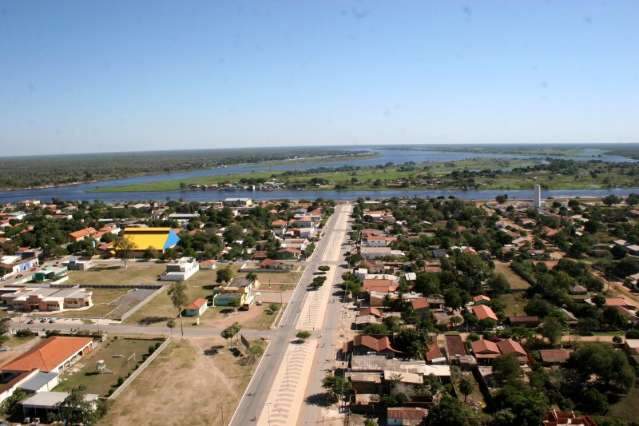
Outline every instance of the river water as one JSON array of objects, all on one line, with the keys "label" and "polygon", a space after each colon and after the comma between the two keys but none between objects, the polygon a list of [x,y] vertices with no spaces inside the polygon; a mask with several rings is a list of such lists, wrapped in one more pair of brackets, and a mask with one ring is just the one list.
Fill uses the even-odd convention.
[{"label": "river water", "polygon": [[[524,155],[463,152],[449,152],[415,148],[403,148],[358,147],[357,150],[367,149],[376,153],[375,157],[368,158],[319,162],[308,161],[302,162],[282,162],[271,164],[247,164],[208,169],[134,177],[58,187],[0,192],[0,203],[14,202],[27,199],[38,199],[42,201],[49,201],[53,198],[74,201],[92,200],[111,201],[137,201],[177,199],[188,201],[207,201],[222,200],[229,197],[248,197],[259,200],[270,199],[314,199],[320,197],[339,200],[355,199],[361,197],[379,198],[384,197],[425,197],[454,196],[464,199],[493,199],[496,195],[507,193],[512,199],[532,199],[532,190],[480,190],[476,191],[446,190],[393,190],[371,191],[293,191],[289,190],[269,192],[251,191],[178,191],[150,192],[90,192],[97,188],[118,186],[167,180],[178,180],[193,177],[222,175],[260,171],[306,170],[319,167],[364,166],[383,165],[390,162],[397,164],[409,162],[445,162],[476,158],[513,159],[533,158],[533,156]],[[544,196],[554,197],[577,196],[604,196],[608,194],[626,195],[630,193],[639,193],[639,187],[619,189],[591,190],[561,190],[545,191]],[[581,160],[595,159],[610,162],[625,162],[634,160],[624,157],[607,155],[593,151],[580,156],[562,158]]]}]

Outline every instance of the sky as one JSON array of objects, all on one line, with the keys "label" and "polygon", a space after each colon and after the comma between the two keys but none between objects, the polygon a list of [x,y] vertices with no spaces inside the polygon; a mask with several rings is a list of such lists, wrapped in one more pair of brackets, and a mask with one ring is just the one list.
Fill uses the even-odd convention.
[{"label": "sky", "polygon": [[50,1],[0,0],[0,156],[143,150],[271,146],[462,143],[572,143],[639,142],[639,2],[574,0],[538,1],[339,1],[335,0],[183,1]]}]

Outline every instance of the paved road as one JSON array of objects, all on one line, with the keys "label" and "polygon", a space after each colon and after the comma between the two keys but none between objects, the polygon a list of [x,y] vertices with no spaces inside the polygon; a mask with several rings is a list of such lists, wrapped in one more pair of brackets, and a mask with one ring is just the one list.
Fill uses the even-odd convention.
[{"label": "paved road", "polygon": [[314,253],[309,260],[305,270],[293,293],[277,329],[272,337],[271,341],[246,390],[231,420],[230,425],[235,426],[243,426],[255,423],[263,408],[276,375],[284,359],[284,355],[290,341],[294,339],[296,331],[296,326],[307,292],[306,287],[312,280],[313,274],[321,264],[326,252],[331,249],[329,243],[335,233],[344,231],[336,228],[337,219],[346,213],[351,206],[345,205],[337,205],[335,214],[330,218],[325,227],[323,236],[319,242]]},{"label": "paved road", "polygon": [[[332,407],[327,409],[315,404],[310,404],[305,400],[310,396],[322,394],[326,391],[321,387],[322,379],[331,371],[335,365],[336,355],[338,350],[346,338],[346,329],[354,319],[354,311],[349,308],[349,304],[343,303],[339,293],[341,289],[336,285],[342,282],[338,278],[333,284],[331,299],[328,304],[321,329],[317,332],[319,336],[318,347],[312,365],[308,384],[304,397],[305,401],[301,408],[297,423],[299,425],[326,424],[343,424],[343,417]],[[340,277],[345,270],[338,267],[336,276]],[[339,259],[342,259],[347,248],[342,248]]]}]

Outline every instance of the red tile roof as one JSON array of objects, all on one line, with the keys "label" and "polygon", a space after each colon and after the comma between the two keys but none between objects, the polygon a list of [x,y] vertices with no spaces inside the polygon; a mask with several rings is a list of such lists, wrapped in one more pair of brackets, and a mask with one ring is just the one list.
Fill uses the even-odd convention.
[{"label": "red tile roof", "polygon": [[478,320],[491,319],[498,321],[498,318],[494,312],[489,306],[483,305],[472,306],[472,310],[474,314],[477,318]]},{"label": "red tile roof", "polygon": [[410,300],[413,310],[426,309],[429,307],[428,299],[425,297],[419,297]]},{"label": "red tile roof", "polygon": [[377,338],[372,336],[366,335],[357,335],[354,339],[354,346],[362,346],[377,352],[385,351],[386,350],[395,351],[391,346],[389,336],[385,336]]},{"label": "red tile roof", "polygon": [[77,239],[84,238],[91,235],[95,234],[97,231],[92,227],[87,227],[89,228],[84,228],[70,233],[69,235],[74,239]]},{"label": "red tile roof", "polygon": [[390,293],[388,292],[394,292],[399,286],[397,282],[391,280],[381,279],[365,279],[363,282],[363,286],[364,290],[368,292],[373,291]]},{"label": "red tile roof", "polygon": [[482,339],[475,341],[474,340],[471,344],[472,349],[474,354],[492,354],[499,355],[500,351],[497,344],[489,340]]},{"label": "red tile roof", "polygon": [[434,342],[428,346],[426,351],[425,356],[426,361],[431,362],[435,359],[440,358],[443,356],[441,349],[439,347],[436,342]]},{"label": "red tile roof", "polygon": [[204,305],[207,303],[207,300],[203,298],[199,298],[195,300],[192,303],[185,307],[185,309],[194,310],[198,310]]},{"label": "red tile roof", "polygon": [[37,345],[17,358],[0,367],[1,370],[30,371],[34,369],[38,369],[44,372],[48,372],[55,369],[66,360],[92,342],[92,338],[78,337],[54,336],[47,339]]},{"label": "red tile roof", "polygon": [[563,363],[567,361],[570,357],[571,351],[564,349],[543,349],[539,351],[540,357],[542,362],[549,363]]},{"label": "red tile roof", "polygon": [[526,352],[523,348],[520,343],[511,339],[506,339],[498,342],[497,341],[497,345],[503,355],[507,355],[513,353],[519,356],[527,356]]}]

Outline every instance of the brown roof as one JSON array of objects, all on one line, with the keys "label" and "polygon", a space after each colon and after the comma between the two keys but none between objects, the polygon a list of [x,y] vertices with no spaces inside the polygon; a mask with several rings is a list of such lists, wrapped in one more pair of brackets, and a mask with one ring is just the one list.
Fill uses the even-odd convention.
[{"label": "brown roof", "polygon": [[467,353],[463,341],[459,335],[446,335],[445,337],[448,356],[467,355]]},{"label": "brown roof", "polygon": [[385,336],[377,338],[372,336],[366,335],[356,335],[353,341],[355,346],[362,346],[377,352],[385,351],[386,350],[395,351],[391,346],[389,336]]},{"label": "brown roof", "polygon": [[374,307],[367,307],[365,308],[360,308],[358,315],[359,316],[364,316],[371,315],[380,318],[383,316],[381,311],[378,308]]},{"label": "brown roof", "polygon": [[0,367],[3,370],[30,371],[34,369],[38,369],[44,372],[48,372],[55,369],[63,362],[88,344],[92,342],[92,338],[80,337],[55,336],[49,338],[38,344],[17,358]]},{"label": "brown roof", "polygon": [[410,424],[418,424],[413,422],[419,422],[426,418],[428,414],[428,410],[424,408],[418,407],[388,407],[387,410],[387,417],[390,419],[395,419],[404,421],[402,424],[406,421],[410,421]]},{"label": "brown roof", "polygon": [[548,363],[564,363],[569,359],[571,352],[570,350],[562,349],[543,349],[539,351],[540,357],[543,362]]},{"label": "brown roof", "polygon": [[540,322],[540,320],[538,316],[511,316],[507,318],[512,325],[521,324],[536,324]]}]

